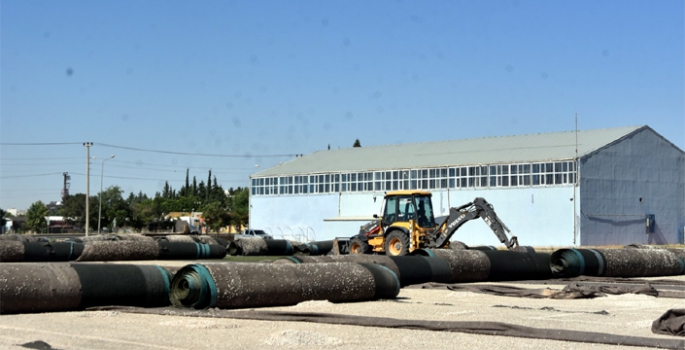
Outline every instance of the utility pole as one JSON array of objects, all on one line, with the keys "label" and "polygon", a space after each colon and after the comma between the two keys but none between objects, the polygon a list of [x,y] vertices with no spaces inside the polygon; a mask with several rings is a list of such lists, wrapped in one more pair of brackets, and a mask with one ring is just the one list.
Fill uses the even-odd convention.
[{"label": "utility pole", "polygon": [[90,147],[94,144],[91,142],[86,142],[82,144],[87,148],[87,158],[86,181],[86,187],[85,210],[85,216],[86,214],[85,223],[85,236],[88,237],[89,233],[89,200],[90,166]]},{"label": "utility pole", "polygon": [[579,182],[578,178],[579,174],[578,144],[578,121],[577,110],[575,116],[575,156],[574,163],[575,171],[573,187],[573,222],[573,228],[574,232],[573,241],[574,246],[576,246],[578,239],[579,232],[577,213],[578,208],[577,199],[578,184]]}]

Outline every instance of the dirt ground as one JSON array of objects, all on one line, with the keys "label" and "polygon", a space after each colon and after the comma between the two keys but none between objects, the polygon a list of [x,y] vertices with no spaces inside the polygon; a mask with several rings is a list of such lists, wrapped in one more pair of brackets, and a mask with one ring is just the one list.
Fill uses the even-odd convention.
[{"label": "dirt ground", "polygon": [[[160,315],[131,314],[118,311],[85,311],[36,314],[0,315],[0,349],[26,349],[33,345],[21,345],[38,341],[46,343],[34,343],[32,348],[73,349],[270,349],[276,347],[286,349],[402,349],[413,348],[434,349],[540,349],[617,349],[626,347],[584,343],[423,330],[410,330],[298,322],[283,322]],[[561,300],[517,298],[441,289],[414,289],[404,288],[397,299],[354,303],[335,304],[325,301],[307,301],[294,306],[259,309],[299,312],[311,312],[388,317],[401,319],[467,321],[493,321],[533,327],[597,332],[654,338],[685,340],[681,337],[658,335],[651,332],[651,323],[669,309],[685,307],[685,300],[629,294],[588,299]],[[562,289],[563,285],[546,285],[542,281],[539,285],[508,283],[500,284],[530,288],[545,288]],[[667,277],[670,280],[685,281],[685,276]]]}]

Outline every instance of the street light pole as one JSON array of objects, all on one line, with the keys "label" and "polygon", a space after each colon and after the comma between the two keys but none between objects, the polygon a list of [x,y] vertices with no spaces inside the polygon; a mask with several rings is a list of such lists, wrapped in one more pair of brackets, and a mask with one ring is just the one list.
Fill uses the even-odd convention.
[{"label": "street light pole", "polygon": [[102,233],[101,232],[101,219],[102,199],[103,183],[104,165],[105,161],[109,160],[115,157],[114,153],[113,155],[112,155],[108,158],[102,160],[101,177],[101,182],[99,198],[99,205],[98,226],[98,234]]},{"label": "street light pole", "polygon": [[86,142],[82,144],[87,148],[87,158],[86,181],[86,186],[85,209],[85,236],[88,237],[89,233],[89,206],[90,172],[90,147],[94,144],[91,142]]}]

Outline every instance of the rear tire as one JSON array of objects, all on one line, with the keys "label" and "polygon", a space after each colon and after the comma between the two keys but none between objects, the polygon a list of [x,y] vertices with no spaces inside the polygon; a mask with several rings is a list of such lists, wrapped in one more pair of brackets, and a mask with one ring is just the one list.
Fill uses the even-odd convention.
[{"label": "rear tire", "polygon": [[401,256],[408,255],[409,251],[409,239],[408,235],[401,231],[393,231],[387,235],[385,241],[385,251],[386,255],[393,256]]},{"label": "rear tire", "polygon": [[355,237],[350,240],[349,253],[350,254],[370,254],[371,252],[371,248],[367,242],[362,240],[361,238]]}]

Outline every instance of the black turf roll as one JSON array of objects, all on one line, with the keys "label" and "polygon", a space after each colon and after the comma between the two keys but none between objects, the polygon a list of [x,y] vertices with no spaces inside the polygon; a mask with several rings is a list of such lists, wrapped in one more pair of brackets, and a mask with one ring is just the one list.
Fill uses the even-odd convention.
[{"label": "black turf roll", "polygon": [[267,250],[267,255],[293,255],[293,247],[289,241],[285,240],[280,240],[268,239],[264,240],[266,244]]},{"label": "black turf roll", "polygon": [[313,250],[315,251],[310,253],[314,254],[319,255],[325,255],[329,253],[333,248],[334,241],[332,240],[329,240],[325,241],[313,241],[308,244],[312,245],[317,247]]},{"label": "black turf roll", "polygon": [[155,265],[94,264],[80,263],[73,263],[72,267],[78,275],[82,287],[80,308],[95,306],[116,305],[129,306],[156,307],[170,305],[169,296],[169,290],[171,275],[167,270]]},{"label": "black turf roll", "polygon": [[530,280],[547,279],[553,278],[550,266],[550,254],[546,253],[530,253],[507,251],[492,251],[484,250],[483,253],[489,258],[491,266],[488,280],[493,281]]},{"label": "black turf roll", "polygon": [[591,249],[561,249],[552,253],[550,259],[550,266],[553,274],[558,277],[572,278],[580,275],[595,276],[603,276],[606,266],[604,257],[600,251]]},{"label": "black turf roll", "polygon": [[24,262],[48,262],[67,261],[74,260],[80,256],[85,246],[81,243],[67,242],[24,242]]},{"label": "black turf roll", "polygon": [[198,255],[196,243],[182,242],[172,242],[170,241],[164,242],[160,240],[158,243],[162,249],[160,251],[160,259],[197,259]]},{"label": "black turf roll", "polygon": [[[398,277],[402,287],[410,285],[422,284],[423,283],[434,282],[432,276],[432,268],[429,262],[421,256],[388,256],[394,263],[399,271]],[[451,270],[450,275],[451,277]]]},{"label": "black turf roll", "polygon": [[217,238],[214,238],[216,242],[220,245],[225,246],[223,247],[228,247],[228,246],[230,242],[227,240],[221,238],[215,237]]},{"label": "black turf roll", "polygon": [[203,257],[205,259],[222,259],[227,255],[227,251],[226,246],[215,244],[210,244],[208,245],[207,246],[209,251],[207,256]]},{"label": "black turf roll", "polygon": [[400,282],[398,276],[393,271],[386,267],[378,264],[370,263],[360,263],[358,264],[370,271],[373,276],[375,283],[375,290],[374,299],[394,299],[399,294],[400,288]]}]

